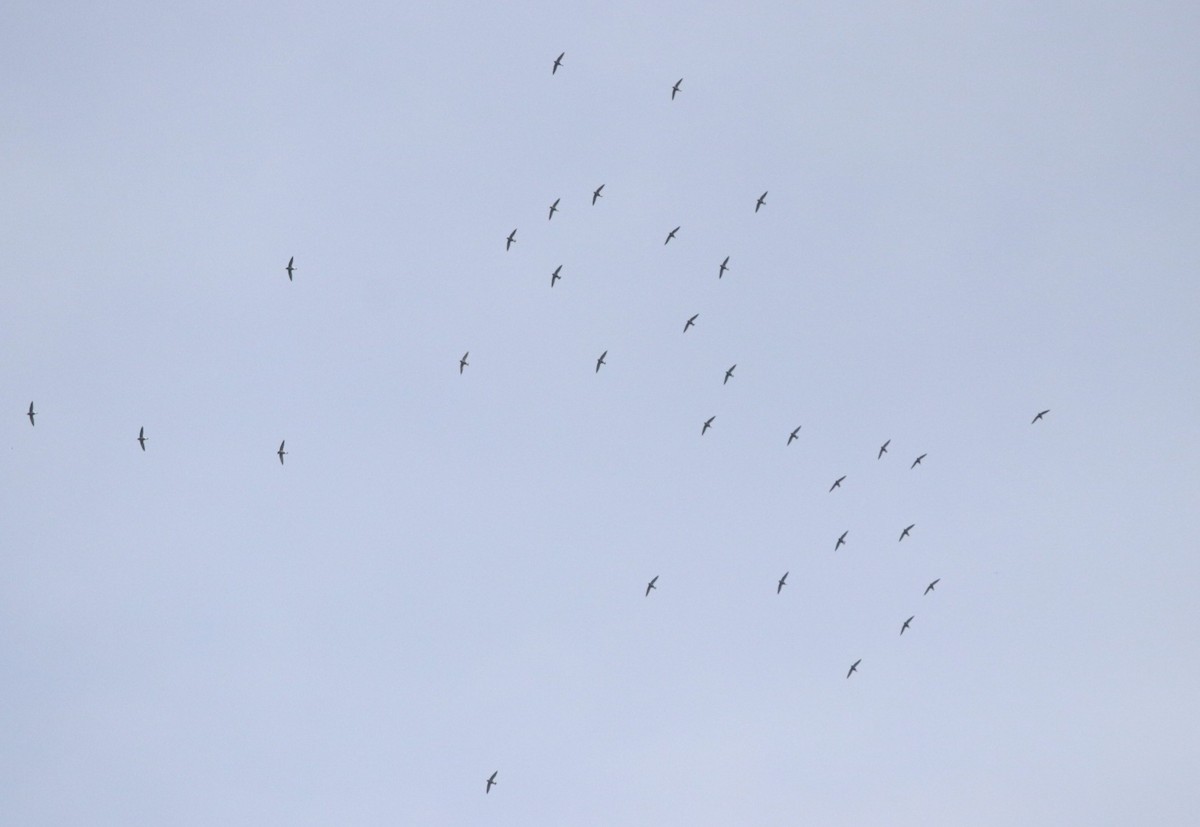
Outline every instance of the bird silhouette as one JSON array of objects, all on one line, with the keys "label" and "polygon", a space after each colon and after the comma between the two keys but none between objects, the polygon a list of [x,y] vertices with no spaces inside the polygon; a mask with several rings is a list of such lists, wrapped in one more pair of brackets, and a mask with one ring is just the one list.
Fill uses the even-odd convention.
[{"label": "bird silhouette", "polygon": [[846,477],[846,475],[844,475],[835,480],[829,491],[832,492],[834,489],[839,488]]},{"label": "bird silhouette", "polygon": [[702,429],[702,437],[710,427],[715,419],[715,415],[708,418],[703,424]]},{"label": "bird silhouette", "polygon": [[670,240],[674,238],[679,229],[681,229],[681,226],[678,226],[669,233],[664,242],[664,245],[668,244]]},{"label": "bird silhouette", "polygon": [[904,528],[899,538],[898,542],[903,540],[907,536],[909,536],[911,529],[915,527],[915,524],[911,524]]},{"label": "bird silhouette", "polygon": [[847,680],[853,673],[857,671],[857,667],[861,662],[861,658],[852,664],[846,676]]},{"label": "bird silhouette", "polygon": [[915,459],[910,467],[910,470],[921,464],[922,460],[928,455],[924,453]]},{"label": "bird silhouette", "polygon": [[563,265],[560,264],[551,274],[551,287],[553,287],[556,281],[562,277],[559,275]]},{"label": "bird silhouette", "polygon": [[915,616],[911,616],[906,620],[905,620],[902,626],[900,632],[901,636],[907,628],[908,629],[911,623]]},{"label": "bird silhouette", "polygon": [[498,769],[490,775],[486,782],[485,794],[491,793],[490,792],[491,787],[499,783],[495,780],[498,773]]},{"label": "bird silhouette", "polygon": [[723,273],[728,270],[728,262],[731,256],[726,256],[724,260],[721,262],[718,276],[719,279],[723,277]]},{"label": "bird silhouette", "polygon": [[469,355],[469,350],[461,357],[459,365],[460,369],[460,375],[462,374],[466,366],[469,366],[467,359]]},{"label": "bird silhouette", "polygon": [[650,591],[656,589],[656,582],[660,576],[656,575],[649,582],[646,587],[645,596],[649,595]]},{"label": "bird silhouette", "polygon": [[881,458],[883,454],[887,453],[887,449],[890,444],[890,439],[884,442],[879,449],[877,459]]},{"label": "bird silhouette", "polygon": [[924,591],[923,595],[927,595],[930,591],[935,591],[936,584],[940,582],[940,577],[931,582]]},{"label": "bird silhouette", "polygon": [[27,414],[31,422],[31,426],[35,426],[35,420],[36,412],[34,409],[34,403],[35,402],[31,401]]},{"label": "bird silhouette", "polygon": [[839,536],[835,545],[835,552],[841,546],[845,544],[845,539],[848,534],[848,529]]},{"label": "bird silhouette", "polygon": [[1036,414],[1031,423],[1033,424],[1041,420],[1044,416],[1050,412],[1050,409],[1046,409]]},{"label": "bird silhouette", "polygon": [[685,326],[682,332],[686,333],[689,328],[693,326],[699,314],[697,313],[692,316],[685,322]]},{"label": "bird silhouette", "polygon": [[797,426],[790,434],[786,444],[789,445],[798,438],[798,434],[802,426]]},{"label": "bird silhouette", "polygon": [[553,215],[557,210],[557,206],[561,200],[561,198],[558,198],[550,205],[549,210],[548,220],[552,219]]},{"label": "bird silhouette", "polygon": [[137,440],[139,443],[143,452],[145,451],[145,443],[147,440],[144,435],[144,426],[140,428],[139,433]]},{"label": "bird silhouette", "polygon": [[789,572],[785,572],[783,576],[779,580],[777,586],[777,594],[779,594],[786,582]]},{"label": "bird silhouette", "polygon": [[280,442],[281,444],[277,452],[281,465],[285,464],[284,463],[284,456],[288,453],[284,449],[285,444],[285,440]]},{"label": "bird silhouette", "polygon": [[287,267],[285,268],[289,278],[289,282],[293,280],[293,273],[296,268],[294,268],[294,256],[289,259]]},{"label": "bird silhouette", "polygon": [[557,69],[562,65],[562,61],[565,56],[565,50],[555,60],[552,69],[552,75],[556,73]]},{"label": "bird silhouette", "polygon": [[592,205],[595,205],[597,200],[602,197],[602,191],[606,185],[602,184],[593,192],[592,201]]},{"label": "bird silhouette", "polygon": [[598,372],[601,366],[606,364],[605,358],[607,354],[607,350],[605,350],[596,361],[595,372],[599,373]]},{"label": "bird silhouette", "polygon": [[724,377],[723,385],[727,383],[730,378],[732,378],[734,370],[737,366],[736,363],[726,370]]},{"label": "bird silhouette", "polygon": [[506,252],[510,249],[512,244],[515,243],[515,237],[517,230],[515,227],[514,229],[509,235],[506,240]]},{"label": "bird silhouette", "polygon": [[768,193],[765,191],[757,200],[755,208],[756,214],[765,203],[765,199]]},{"label": "bird silhouette", "polygon": [[684,78],[680,78],[674,85],[672,88],[671,99],[674,100],[676,95],[680,90],[683,79]]}]

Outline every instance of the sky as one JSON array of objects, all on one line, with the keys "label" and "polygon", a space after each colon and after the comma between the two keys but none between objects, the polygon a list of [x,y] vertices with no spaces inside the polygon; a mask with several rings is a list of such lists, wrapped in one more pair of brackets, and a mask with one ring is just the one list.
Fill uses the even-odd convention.
[{"label": "sky", "polygon": [[1189,824],[1200,804],[1197,515],[1200,503],[1200,9],[1193,3],[741,4],[39,3],[16,1],[0,10],[0,447],[0,823],[27,825],[268,825]]}]

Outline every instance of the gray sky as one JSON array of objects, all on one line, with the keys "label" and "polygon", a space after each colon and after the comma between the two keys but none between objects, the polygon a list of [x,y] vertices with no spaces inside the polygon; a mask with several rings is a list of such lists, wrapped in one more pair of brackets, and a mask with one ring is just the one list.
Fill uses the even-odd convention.
[{"label": "gray sky", "polygon": [[480,5],[106,4],[11,3],[0,14],[0,432],[7,457],[0,478],[0,823],[25,825],[630,824],[1188,824],[1200,803],[1197,507],[1200,502],[1200,113],[1200,13],[1194,3],[918,4],[698,4]]}]

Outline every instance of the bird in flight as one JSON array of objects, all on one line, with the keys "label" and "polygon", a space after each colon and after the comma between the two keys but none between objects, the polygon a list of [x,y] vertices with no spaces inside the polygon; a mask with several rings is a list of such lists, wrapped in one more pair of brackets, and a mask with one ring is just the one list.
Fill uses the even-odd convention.
[{"label": "bird in flight", "polygon": [[911,529],[915,527],[915,524],[911,524],[905,528],[904,528],[900,536],[899,541],[901,541],[907,536],[909,536]]},{"label": "bird in flight", "polygon": [[835,480],[835,481],[829,490],[831,493],[835,489],[840,487],[842,483],[846,477],[846,475],[844,475]]},{"label": "bird in flight", "polygon": [[674,238],[679,229],[681,229],[681,226],[678,226],[669,233],[664,242],[664,245],[668,244],[670,240]]},{"label": "bird in flight", "polygon": [[294,256],[289,258],[288,266],[285,268],[289,278],[289,282],[293,280],[293,273],[296,268],[294,268]]},{"label": "bird in flight", "polygon": [[506,252],[510,249],[512,244],[515,243],[515,235],[518,229],[514,228],[507,238],[506,243]]},{"label": "bird in flight", "polygon": [[858,666],[861,662],[861,658],[855,661],[851,666],[847,674],[847,679],[856,671]]},{"label": "bird in flight", "polygon": [[34,403],[31,401],[27,415],[31,422],[31,426],[35,426],[35,418],[36,412],[34,409]]},{"label": "bird in flight", "polygon": [[779,594],[786,583],[787,577],[790,572],[785,572],[783,576],[779,580],[777,586],[777,594]]},{"label": "bird in flight", "polygon": [[802,426],[797,426],[790,434],[786,444],[790,445],[792,441],[796,440],[798,438],[798,434]]},{"label": "bird in flight", "polygon": [[649,595],[650,591],[656,589],[656,582],[659,576],[657,575],[651,579],[647,585],[645,592],[645,596]]},{"label": "bird in flight", "polygon": [[1038,412],[1032,421],[1031,424],[1035,423],[1042,419],[1046,414],[1050,412],[1050,409],[1048,409]]},{"label": "bird in flight", "polygon": [[144,426],[140,428],[139,433],[137,440],[139,443],[143,452],[145,451],[145,443],[147,440],[144,435]]},{"label": "bird in flight", "polygon": [[880,459],[884,453],[887,453],[887,449],[890,444],[890,439],[882,444],[878,452],[877,459]]},{"label": "bird in flight", "polygon": [[466,351],[460,360],[460,375],[462,374],[466,366],[469,366],[467,359],[469,355],[469,351]]},{"label": "bird in flight", "polygon": [[607,353],[606,349],[600,356],[597,360],[595,370],[597,373],[602,365],[606,364],[605,359]]},{"label": "bird in flight", "polygon": [[557,206],[561,199],[562,198],[558,198],[550,205],[549,210],[548,220],[552,219],[553,215],[557,210]]},{"label": "bird in flight", "polygon": [[728,269],[728,262],[731,256],[726,256],[724,260],[721,262],[718,277],[719,279],[723,277],[723,273]]},{"label": "bird in flight", "polygon": [[560,273],[561,269],[563,265],[560,264],[551,274],[551,287],[553,287],[556,281],[561,278]]},{"label": "bird in flight", "polygon": [[936,584],[940,582],[940,578],[933,581],[928,585],[923,594],[926,595],[930,592],[935,590]]},{"label": "bird in flight", "polygon": [[706,432],[711,426],[715,418],[715,414],[706,420],[703,424],[702,429],[702,437]]},{"label": "bird in flight", "polygon": [[907,628],[908,629],[911,623],[915,616],[910,616],[903,624],[900,632],[901,636]]},{"label": "bird in flight", "polygon": [[723,385],[727,383],[730,378],[732,378],[734,370],[737,366],[736,363],[726,370],[724,378]]},{"label": "bird in flight", "polygon": [[490,792],[491,787],[499,783],[495,780],[498,773],[498,770],[491,774],[488,778],[486,782],[485,794],[491,793]]},{"label": "bird in flight", "polygon": [[915,459],[910,467],[910,470],[914,468],[921,463],[923,459],[928,455],[924,453]]},{"label": "bird in flight", "polygon": [[765,199],[768,193],[765,190],[764,193],[758,198],[756,203],[755,212],[757,213],[761,207],[765,204]]},{"label": "bird in flight", "polygon": [[284,449],[285,444],[285,440],[280,442],[281,444],[277,452],[281,465],[285,464],[284,463],[284,456],[288,453]]},{"label": "bird in flight", "polygon": [[689,328],[693,326],[699,314],[698,313],[687,319],[683,332],[686,333]]},{"label": "bird in flight", "polygon": [[674,100],[676,95],[680,90],[683,79],[684,78],[680,78],[674,85],[672,88],[671,99]]},{"label": "bird in flight", "polygon": [[848,529],[839,536],[835,545],[835,552],[840,546],[845,544],[845,539],[848,534]]},{"label": "bird in flight", "polygon": [[556,73],[557,70],[560,66],[565,55],[565,50],[555,60],[552,69],[552,75]]},{"label": "bird in flight", "polygon": [[602,191],[605,185],[601,184],[593,193],[592,201],[592,205],[595,205],[597,200],[602,197]]}]

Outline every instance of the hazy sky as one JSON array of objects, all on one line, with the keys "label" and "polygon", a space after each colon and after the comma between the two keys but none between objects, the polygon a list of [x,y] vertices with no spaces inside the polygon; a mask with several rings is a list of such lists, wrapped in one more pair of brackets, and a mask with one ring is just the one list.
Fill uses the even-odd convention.
[{"label": "hazy sky", "polygon": [[1191,824],[1200,803],[1200,607],[1200,105],[1200,7],[1193,3],[795,4],[530,4],[17,3],[0,10],[0,551],[0,823],[16,825],[796,825]]}]

